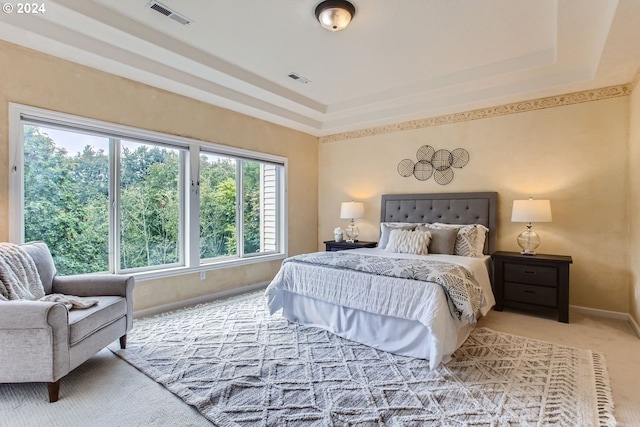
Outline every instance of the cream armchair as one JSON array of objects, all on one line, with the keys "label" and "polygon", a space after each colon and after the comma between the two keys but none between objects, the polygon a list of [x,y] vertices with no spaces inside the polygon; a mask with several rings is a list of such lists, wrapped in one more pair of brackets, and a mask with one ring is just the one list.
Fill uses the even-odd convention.
[{"label": "cream armchair", "polygon": [[45,294],[58,293],[98,299],[98,304],[86,309],[69,310],[61,303],[20,300],[0,301],[0,378],[0,383],[37,382],[47,382],[50,403],[58,400],[61,378],[118,338],[122,349],[126,347],[126,334],[132,327],[132,295],[135,278],[107,275],[58,276],[48,247],[43,242],[36,242],[21,246],[34,260],[45,290]]}]

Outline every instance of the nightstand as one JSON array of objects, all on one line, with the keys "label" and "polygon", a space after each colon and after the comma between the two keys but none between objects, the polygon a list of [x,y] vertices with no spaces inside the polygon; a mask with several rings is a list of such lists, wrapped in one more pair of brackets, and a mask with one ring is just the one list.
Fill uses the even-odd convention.
[{"label": "nightstand", "polygon": [[335,242],[333,239],[328,241],[323,241],[326,247],[326,251],[339,251],[351,249],[364,248],[374,248],[377,246],[377,242],[358,241],[351,243],[345,241],[339,242]]},{"label": "nightstand", "polygon": [[569,256],[540,254],[534,255],[525,255],[515,252],[499,252],[492,253],[493,267],[493,290],[496,301],[495,310],[502,311],[504,306],[541,312],[551,312],[557,315],[560,322],[568,323],[569,311],[569,266],[573,259]]}]

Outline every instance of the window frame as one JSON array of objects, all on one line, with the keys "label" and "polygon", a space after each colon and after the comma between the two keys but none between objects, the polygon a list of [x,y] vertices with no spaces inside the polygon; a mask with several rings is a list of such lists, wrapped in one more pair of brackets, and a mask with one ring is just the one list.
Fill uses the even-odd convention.
[{"label": "window frame", "polygon": [[[182,187],[180,209],[180,257],[184,265],[156,266],[120,271],[119,266],[119,239],[115,234],[119,234],[119,202],[120,168],[116,166],[120,155],[118,149],[110,148],[109,157],[116,155],[110,163],[109,271],[103,274],[120,274],[133,275],[138,280],[146,280],[202,271],[206,271],[284,259],[288,254],[287,223],[287,187],[288,159],[284,157],[137,128],[15,103],[9,103],[9,240],[14,243],[24,243],[24,167],[23,120],[33,123],[40,120],[43,126],[47,125],[70,129],[94,131],[102,136],[181,149],[182,174],[179,178]],[[235,255],[213,258],[201,259],[199,244],[200,235],[199,212],[200,207],[199,186],[199,162],[201,153],[235,158],[242,165],[244,160],[277,165],[276,203],[277,215],[276,225],[277,233],[277,247],[275,251],[245,254],[239,243]],[[242,167],[237,170],[236,191],[236,226],[239,234],[243,229],[242,206]],[[120,143],[111,145],[120,147]],[[237,241],[244,243],[242,238]]]}]

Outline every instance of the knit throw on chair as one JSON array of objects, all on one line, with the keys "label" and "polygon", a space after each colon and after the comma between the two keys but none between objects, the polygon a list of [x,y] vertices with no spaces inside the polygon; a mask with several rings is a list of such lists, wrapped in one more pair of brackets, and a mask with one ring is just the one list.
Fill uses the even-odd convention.
[{"label": "knit throw on chair", "polygon": [[20,299],[33,300],[38,300],[46,295],[34,261],[26,251],[16,244],[2,242],[0,245],[0,300],[16,300]]}]

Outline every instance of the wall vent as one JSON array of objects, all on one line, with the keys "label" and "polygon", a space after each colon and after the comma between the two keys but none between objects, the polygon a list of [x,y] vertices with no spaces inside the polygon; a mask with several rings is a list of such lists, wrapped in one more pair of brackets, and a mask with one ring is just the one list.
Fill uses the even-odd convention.
[{"label": "wall vent", "polygon": [[187,25],[193,22],[193,21],[181,14],[175,11],[159,2],[152,0],[147,3],[147,7],[170,18],[179,23],[183,25]]}]

